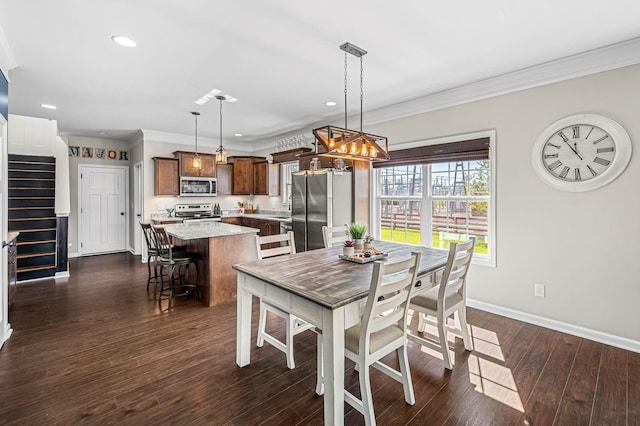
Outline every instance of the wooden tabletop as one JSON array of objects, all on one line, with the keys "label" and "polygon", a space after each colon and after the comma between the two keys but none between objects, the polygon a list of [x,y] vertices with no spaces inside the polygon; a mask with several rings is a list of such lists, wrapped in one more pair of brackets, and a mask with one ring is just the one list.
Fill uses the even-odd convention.
[{"label": "wooden tabletop", "polygon": [[[328,308],[335,309],[368,296],[373,268],[373,263],[360,264],[340,259],[338,256],[342,254],[342,246],[332,248],[313,250],[292,255],[275,257],[254,262],[233,265],[234,269],[268,282]],[[375,248],[389,255],[386,261],[394,261],[408,258],[414,250],[422,253],[418,276],[425,275],[443,267],[446,263],[448,251],[404,244],[376,241]]]}]

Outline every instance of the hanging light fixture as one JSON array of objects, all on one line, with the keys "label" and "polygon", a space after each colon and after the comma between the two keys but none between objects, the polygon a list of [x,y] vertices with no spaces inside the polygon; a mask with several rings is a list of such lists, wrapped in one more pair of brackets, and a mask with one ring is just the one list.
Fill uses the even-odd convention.
[{"label": "hanging light fixture", "polygon": [[[312,130],[316,140],[316,154],[322,156],[370,161],[385,161],[390,159],[388,152],[388,139],[384,137],[362,132],[363,98],[363,62],[362,57],[368,52],[363,49],[347,42],[339,47],[345,52],[344,70],[345,82],[344,92],[345,100],[345,128],[330,125]],[[355,131],[347,128],[347,53],[360,58],[360,131]]]},{"label": "hanging light fixture", "polygon": [[220,101],[220,145],[216,151],[216,164],[227,164],[227,152],[223,146],[222,137],[222,103],[226,100],[225,96],[219,95],[215,97]]},{"label": "hanging light fixture", "polygon": [[199,112],[191,112],[195,119],[195,155],[192,160],[192,168],[195,169],[200,170],[201,168],[202,163],[200,158],[198,154],[197,128],[197,119],[200,114]]}]

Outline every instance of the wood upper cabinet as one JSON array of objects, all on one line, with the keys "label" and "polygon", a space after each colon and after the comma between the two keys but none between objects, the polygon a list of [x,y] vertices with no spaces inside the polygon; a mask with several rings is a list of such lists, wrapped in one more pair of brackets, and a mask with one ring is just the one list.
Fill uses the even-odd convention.
[{"label": "wood upper cabinet", "polygon": [[273,164],[266,161],[253,163],[253,195],[262,195],[275,196],[279,195],[279,164]]},{"label": "wood upper cabinet", "polygon": [[253,157],[234,157],[233,162],[232,177],[232,190],[234,195],[251,195],[253,190]]},{"label": "wood upper cabinet", "polygon": [[195,152],[177,151],[173,153],[175,157],[179,159],[180,169],[180,176],[195,177],[201,176],[202,177],[216,177],[216,172],[215,155],[199,153],[198,155],[201,160],[201,168],[197,169],[193,167],[193,160],[196,156]]},{"label": "wood upper cabinet", "polygon": [[312,153],[313,150],[310,148],[301,147],[293,149],[274,153],[271,153],[272,158],[274,163],[279,163],[297,161],[300,155]]},{"label": "wood upper cabinet", "polygon": [[217,190],[217,195],[232,195],[232,180],[233,166],[230,164],[225,164],[216,166]]},{"label": "wood upper cabinet", "polygon": [[233,165],[232,170],[232,195],[254,195],[254,186],[253,188],[254,180],[253,176],[254,172],[254,163],[267,160],[263,157],[245,156],[234,156],[228,158]]},{"label": "wood upper cabinet", "polygon": [[176,158],[154,157],[154,195],[166,195],[179,196],[179,160]]}]

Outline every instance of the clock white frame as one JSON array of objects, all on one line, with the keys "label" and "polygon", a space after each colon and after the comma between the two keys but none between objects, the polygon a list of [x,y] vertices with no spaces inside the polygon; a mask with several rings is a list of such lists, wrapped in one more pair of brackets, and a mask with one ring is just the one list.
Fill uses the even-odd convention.
[{"label": "clock white frame", "polygon": [[[625,129],[618,123],[606,117],[594,114],[578,114],[563,118],[549,125],[538,137],[533,147],[531,160],[534,171],[546,184],[556,189],[571,192],[584,192],[599,188],[615,180],[626,168],[630,161],[632,153],[632,144],[629,136]],[[609,134],[615,144],[615,154],[611,164],[604,172],[594,178],[584,181],[563,180],[550,173],[543,162],[542,153],[545,144],[556,132],[573,125],[591,125],[599,127]]]}]

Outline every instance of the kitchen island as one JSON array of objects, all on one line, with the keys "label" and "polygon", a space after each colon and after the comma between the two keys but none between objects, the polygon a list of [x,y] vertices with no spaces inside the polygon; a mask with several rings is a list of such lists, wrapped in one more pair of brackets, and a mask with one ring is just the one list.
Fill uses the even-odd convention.
[{"label": "kitchen island", "polygon": [[165,230],[173,239],[175,244],[183,247],[187,250],[199,255],[198,265],[199,269],[199,283],[202,291],[203,303],[208,306],[213,306],[236,299],[236,271],[231,267],[235,264],[257,260],[255,237],[259,229],[233,225],[219,222],[186,222],[188,223],[164,225]]}]

